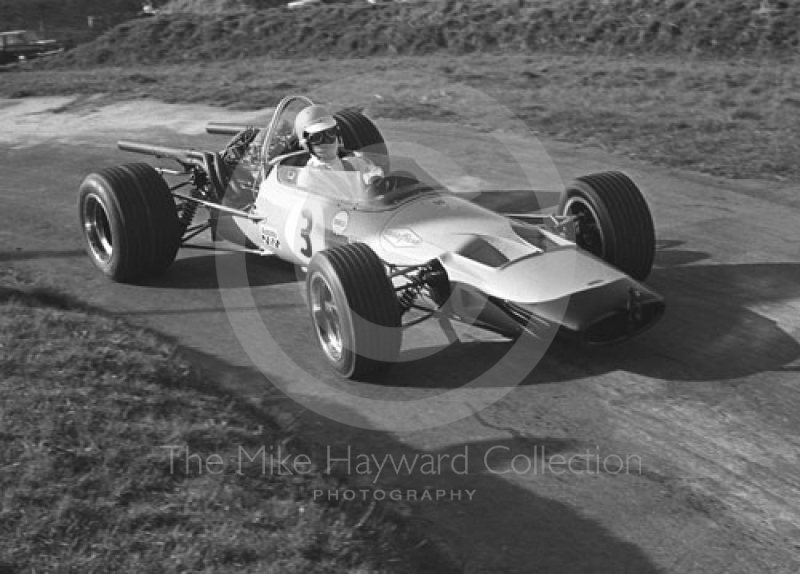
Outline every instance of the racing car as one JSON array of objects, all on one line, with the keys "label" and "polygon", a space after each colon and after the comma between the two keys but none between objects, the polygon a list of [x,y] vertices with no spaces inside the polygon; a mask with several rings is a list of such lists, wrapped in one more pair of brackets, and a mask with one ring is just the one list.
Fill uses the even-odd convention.
[{"label": "racing car", "polygon": [[665,312],[664,298],[642,283],[651,271],[655,250],[654,224],[648,205],[636,184],[622,172],[604,172],[581,176],[566,186],[555,209],[506,214],[491,210],[445,188],[412,159],[391,154],[378,127],[360,109],[348,108],[334,113],[343,147],[369,156],[386,175],[368,186],[355,172],[335,172],[306,186],[298,182],[309,156],[299,145],[292,129],[297,113],[314,103],[306,96],[292,95],[279,102],[266,126],[208,123],[206,132],[231,137],[221,151],[200,151],[119,140],[118,148],[177,162],[170,169],[141,162],[109,167],[86,176],[79,188],[79,216],[88,255],[97,268],[112,280],[133,283],[162,272],[172,264],[180,247],[192,247],[200,234],[210,232],[214,249],[224,247],[292,262],[303,272],[312,328],[324,356],[334,370],[348,378],[363,378],[396,362],[405,329],[433,316],[467,323],[508,337],[535,336],[542,326],[551,326],[589,345],[617,344],[651,327]]}]

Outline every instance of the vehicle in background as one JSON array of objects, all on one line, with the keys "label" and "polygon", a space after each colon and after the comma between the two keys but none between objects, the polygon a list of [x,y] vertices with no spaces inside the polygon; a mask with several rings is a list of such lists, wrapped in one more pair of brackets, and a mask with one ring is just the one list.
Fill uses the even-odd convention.
[{"label": "vehicle in background", "polygon": [[289,9],[293,9],[302,8],[310,6],[317,6],[323,4],[322,0],[297,0],[290,2],[286,5]]},{"label": "vehicle in background", "polygon": [[154,6],[153,2],[149,1],[145,1],[142,4],[141,12],[137,13],[137,17],[150,17],[155,16],[159,14],[161,10]]},{"label": "vehicle in background", "polygon": [[8,64],[57,54],[63,52],[64,48],[58,41],[51,39],[41,39],[37,32],[28,30],[16,30],[12,31],[0,32],[0,64]]}]

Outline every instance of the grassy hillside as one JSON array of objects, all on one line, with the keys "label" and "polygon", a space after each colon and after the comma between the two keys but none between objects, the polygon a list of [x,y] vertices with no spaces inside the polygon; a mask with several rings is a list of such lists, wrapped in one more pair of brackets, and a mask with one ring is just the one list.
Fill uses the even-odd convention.
[{"label": "grassy hillside", "polygon": [[[171,102],[201,102],[252,109],[275,104],[287,92],[308,92],[351,75],[372,72],[387,79],[377,86],[354,85],[348,98],[372,97],[369,113],[376,117],[439,117],[440,104],[470,106],[469,95],[453,87],[460,82],[495,98],[541,135],[595,145],[657,163],[731,177],[800,181],[800,118],[797,114],[800,73],[797,65],[800,3],[753,0],[607,0],[507,0],[501,4],[444,0],[427,4],[382,6],[344,5],[298,11],[268,9],[219,15],[197,14],[197,10],[216,10],[225,0],[174,0],[171,9],[194,11],[129,22],[98,40],[48,62],[31,63],[15,72],[6,70],[0,94],[7,97],[104,93],[114,99],[154,97]],[[392,84],[391,73],[402,69],[421,78]],[[483,121],[480,110],[465,114],[474,121]]]},{"label": "grassy hillside", "polygon": [[46,27],[54,26],[61,27],[68,25],[85,26],[87,16],[92,15],[127,14],[139,12],[141,5],[141,0],[0,0],[0,27],[7,29],[16,28],[38,28],[42,20]]},{"label": "grassy hillside", "polygon": [[223,14],[224,13],[247,12],[279,7],[285,7],[289,0],[171,0],[163,6],[163,11],[167,13]]},{"label": "grassy hillside", "polygon": [[[379,55],[426,55],[438,53],[510,52],[553,50],[592,53],[668,53],[731,56],[750,55],[795,56],[800,46],[800,3],[779,3],[773,0],[773,10],[762,10],[762,0],[607,0],[572,0],[561,2],[516,2],[494,3],[457,0],[377,6],[337,4],[299,10],[280,8],[216,13],[174,12],[182,6],[187,10],[197,9],[197,2],[177,0],[168,13],[156,18],[127,22],[96,41],[65,55],[56,65],[130,64],[136,62],[182,62],[187,60],[232,59],[252,56],[291,57],[359,57]],[[248,6],[252,0],[219,0],[208,5],[207,10]]]}]

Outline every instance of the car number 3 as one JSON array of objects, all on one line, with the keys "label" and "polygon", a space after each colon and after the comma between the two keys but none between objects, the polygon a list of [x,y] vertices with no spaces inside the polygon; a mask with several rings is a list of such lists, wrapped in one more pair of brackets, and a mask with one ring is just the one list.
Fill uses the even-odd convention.
[{"label": "car number 3", "polygon": [[313,217],[311,211],[306,209],[302,211],[301,216],[304,222],[303,226],[300,229],[300,237],[305,242],[304,246],[300,248],[300,253],[309,259],[312,255],[313,251],[311,239],[311,232],[313,228]]}]

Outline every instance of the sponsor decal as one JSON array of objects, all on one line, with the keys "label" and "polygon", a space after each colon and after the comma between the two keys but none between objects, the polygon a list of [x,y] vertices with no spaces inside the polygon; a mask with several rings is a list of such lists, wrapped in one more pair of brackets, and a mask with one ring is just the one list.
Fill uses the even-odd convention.
[{"label": "sponsor decal", "polygon": [[288,167],[280,166],[278,170],[278,181],[285,184],[295,186],[297,185],[298,173],[299,173],[297,169],[292,167]]},{"label": "sponsor decal", "polygon": [[413,247],[419,245],[422,241],[420,237],[410,229],[404,228],[396,228],[385,231],[383,235],[384,238],[395,247]]},{"label": "sponsor decal", "polygon": [[260,226],[261,238],[263,243],[267,248],[275,250],[281,249],[280,248],[281,243],[276,230],[268,226],[264,222]]},{"label": "sponsor decal", "polygon": [[332,220],[331,225],[332,232],[337,235],[342,235],[347,228],[349,221],[349,215],[346,211],[341,211],[336,213]]}]

